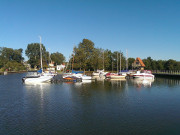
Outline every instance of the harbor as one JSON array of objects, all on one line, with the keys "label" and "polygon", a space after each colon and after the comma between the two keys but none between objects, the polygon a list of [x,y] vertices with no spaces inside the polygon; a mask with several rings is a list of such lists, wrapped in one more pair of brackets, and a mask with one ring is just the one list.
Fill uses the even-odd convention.
[{"label": "harbor", "polygon": [[1,20],[0,27],[1,31],[0,38],[0,135],[180,135],[180,54],[179,52],[180,48],[180,1],[176,0],[100,0],[27,0],[0,0],[0,16]]}]

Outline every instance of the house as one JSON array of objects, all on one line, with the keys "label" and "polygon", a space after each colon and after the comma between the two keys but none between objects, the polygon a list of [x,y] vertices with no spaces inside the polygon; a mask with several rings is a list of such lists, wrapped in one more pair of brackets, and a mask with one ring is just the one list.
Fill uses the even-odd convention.
[{"label": "house", "polygon": [[142,70],[144,70],[145,65],[142,60],[138,57],[136,59],[132,64],[133,69]]},{"label": "house", "polygon": [[54,66],[54,62],[51,61],[51,63],[49,63],[47,70],[47,72],[50,72],[55,73],[56,66]]},{"label": "house", "polygon": [[59,71],[64,70],[65,66],[64,64],[60,64],[62,65],[57,65],[56,69]]},{"label": "house", "polygon": [[27,70],[31,70],[31,65],[26,61],[24,62],[23,63],[23,64],[26,68]]}]

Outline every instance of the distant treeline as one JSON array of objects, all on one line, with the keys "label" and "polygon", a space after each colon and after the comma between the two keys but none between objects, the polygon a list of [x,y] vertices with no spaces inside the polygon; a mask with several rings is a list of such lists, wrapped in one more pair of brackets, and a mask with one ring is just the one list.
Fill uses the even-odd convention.
[{"label": "distant treeline", "polygon": [[[67,69],[81,70],[92,71],[99,69],[103,69],[107,71],[115,71],[120,70],[120,65],[122,70],[131,69],[133,69],[132,64],[135,60],[135,58],[130,58],[126,59],[124,53],[120,51],[116,51],[112,52],[112,51],[107,49],[105,50],[101,48],[95,48],[94,44],[91,40],[87,39],[83,39],[78,45],[73,48],[73,52],[69,61],[69,63]],[[27,69],[24,63],[24,58],[22,57],[23,49],[15,49],[3,47],[1,47],[0,50],[0,70],[2,71],[6,70],[15,71],[25,70]],[[154,60],[150,57],[147,58],[142,60],[146,66],[145,69],[154,70],[180,70],[180,62],[171,59],[167,60]],[[31,68],[40,68],[40,44],[38,43],[32,43],[27,45],[27,49],[25,51],[26,56],[28,57],[28,61],[27,61],[31,66]],[[65,58],[63,54],[58,52],[53,53],[51,54],[48,52],[43,44],[41,44],[42,46],[43,68],[47,68],[49,63],[53,61],[56,66],[65,62]]]},{"label": "distant treeline", "polygon": [[[24,57],[22,56],[23,50],[24,49],[15,49],[3,47],[0,47],[0,71],[6,71],[4,70],[13,71],[20,71],[27,70],[27,66],[29,68],[27,64],[30,64],[31,68],[35,68],[39,69],[40,67],[40,44],[38,43],[32,43],[27,45],[27,49],[25,51],[26,56],[28,57],[28,61],[26,62],[24,61]],[[58,52],[53,53],[51,54],[47,51],[46,50],[45,46],[42,44],[41,43],[42,49],[43,67],[46,68],[49,66],[47,65],[53,61],[54,63],[54,65],[61,64],[65,61],[65,59],[64,55]]]},{"label": "distant treeline", "polygon": [[[130,58],[126,59],[126,57],[123,52],[119,51],[117,51],[111,52],[113,51],[107,49],[105,50],[101,48],[95,48],[94,44],[91,40],[85,39],[84,39],[78,44],[79,45],[74,47],[72,57],[71,55],[69,67],[70,69],[81,70],[91,70],[104,69],[107,71],[115,71],[120,70],[120,62],[121,64],[121,69],[124,70],[129,69],[133,69],[132,64],[135,60],[135,58]],[[166,60],[154,60],[150,57],[146,58],[148,59],[143,59],[144,64],[146,65],[145,69],[154,70],[180,70],[180,62],[171,59],[164,61]],[[127,62],[128,64],[125,63]]]},{"label": "distant treeline", "polygon": [[150,57],[146,58],[148,59],[143,59],[144,64],[146,65],[145,69],[154,70],[180,70],[180,62],[172,59],[166,60],[154,60]]}]

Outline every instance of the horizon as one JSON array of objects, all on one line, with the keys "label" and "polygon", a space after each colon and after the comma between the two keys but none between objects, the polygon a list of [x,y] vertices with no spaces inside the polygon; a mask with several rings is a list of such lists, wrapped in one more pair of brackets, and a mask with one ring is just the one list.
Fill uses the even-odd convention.
[{"label": "horizon", "polygon": [[176,0],[172,1],[168,0],[149,0],[145,1],[141,0],[131,0],[127,1],[123,0],[119,1],[115,0],[111,1],[105,0],[85,0],[87,1],[79,0],[75,1],[71,0],[67,1],[63,0],[60,1],[56,0],[51,1],[49,0],[44,1],[42,0],[35,1],[35,0],[28,1],[18,0],[0,0],[0,15],[1,19],[0,26],[1,31],[0,38],[0,47],[4,47],[16,49],[23,48],[23,56],[26,60],[25,52],[27,45],[33,43],[39,43],[39,34],[42,38],[42,43],[50,53],[59,52],[65,56],[67,61],[73,50],[73,47],[78,45],[85,38],[94,42],[96,48],[108,49],[112,51],[112,52],[121,50],[125,55],[127,48],[128,52],[128,57],[145,59],[150,56],[154,60],[167,60],[172,59],[180,62],[179,52],[180,48],[179,44],[180,42],[180,29],[179,25],[180,21],[180,1]]}]

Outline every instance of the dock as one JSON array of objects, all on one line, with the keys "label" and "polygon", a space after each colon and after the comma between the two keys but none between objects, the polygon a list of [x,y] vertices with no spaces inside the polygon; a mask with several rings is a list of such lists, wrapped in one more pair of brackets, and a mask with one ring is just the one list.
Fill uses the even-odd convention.
[{"label": "dock", "polygon": [[165,77],[169,77],[180,78],[180,71],[176,71],[166,70],[161,71],[159,70],[156,70],[152,71],[152,74],[156,76]]}]

